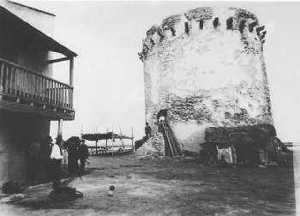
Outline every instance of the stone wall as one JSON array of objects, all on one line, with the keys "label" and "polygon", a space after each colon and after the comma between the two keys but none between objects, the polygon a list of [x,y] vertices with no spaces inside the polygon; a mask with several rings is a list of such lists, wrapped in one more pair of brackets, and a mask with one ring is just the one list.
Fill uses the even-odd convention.
[{"label": "stone wall", "polygon": [[271,107],[263,54],[263,45],[266,32],[254,14],[242,9],[232,8],[226,9],[205,7],[191,10],[183,14],[172,16],[164,19],[161,25],[152,27],[146,32],[146,37],[143,41],[143,50],[139,55],[144,64],[146,118],[153,130],[157,132],[156,117],[157,112],[162,109],[168,109],[168,119],[176,137],[186,150],[199,151],[200,143],[204,143],[204,129],[211,126],[218,127],[228,126],[229,127],[260,124],[272,124]]}]

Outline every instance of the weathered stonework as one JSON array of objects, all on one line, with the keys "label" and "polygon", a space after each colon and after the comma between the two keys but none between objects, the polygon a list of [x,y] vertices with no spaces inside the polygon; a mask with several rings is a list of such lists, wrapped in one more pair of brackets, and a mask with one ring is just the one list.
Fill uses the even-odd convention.
[{"label": "weathered stonework", "polygon": [[264,27],[260,25],[255,15],[243,9],[231,8],[226,9],[218,8],[203,7],[191,10],[181,15],[175,15],[164,19],[161,25],[151,27],[147,32],[146,37],[143,41],[143,48],[139,56],[144,63],[145,98],[146,108],[146,118],[153,130],[157,132],[156,114],[162,109],[167,109],[169,122],[178,141],[184,146],[185,150],[198,151],[204,140],[204,129],[211,126],[230,127],[261,124],[273,124],[271,113],[269,91],[266,74],[263,53],[263,46],[265,34]]},{"label": "weathered stonework", "polygon": [[165,147],[163,142],[160,141],[163,140],[163,136],[161,133],[157,132],[151,137],[136,151],[136,155],[139,156],[154,155],[159,156],[163,156],[165,155],[164,148]]}]

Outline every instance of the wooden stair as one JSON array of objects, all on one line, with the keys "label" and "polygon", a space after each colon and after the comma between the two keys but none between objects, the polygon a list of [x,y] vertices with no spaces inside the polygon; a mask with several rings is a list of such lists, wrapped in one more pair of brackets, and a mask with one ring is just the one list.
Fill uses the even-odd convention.
[{"label": "wooden stair", "polygon": [[182,152],[179,144],[176,139],[172,130],[168,123],[169,122],[163,121],[159,123],[160,124],[162,131],[164,139],[164,142],[166,146],[166,155],[172,157],[182,155]]}]

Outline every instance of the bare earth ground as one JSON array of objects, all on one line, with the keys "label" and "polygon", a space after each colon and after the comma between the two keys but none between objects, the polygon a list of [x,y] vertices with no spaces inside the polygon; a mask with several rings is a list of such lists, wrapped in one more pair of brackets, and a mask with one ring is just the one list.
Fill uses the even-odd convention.
[{"label": "bare earth ground", "polygon": [[[49,200],[47,196],[50,191],[50,185],[46,184],[27,189],[24,200],[9,204],[5,203],[0,204],[0,215],[40,215],[73,215],[77,216],[88,215],[216,215],[234,215],[238,216],[249,215],[271,215],[295,215],[295,201],[293,168],[223,168],[202,166],[196,159],[188,158],[171,160],[166,158],[150,160],[146,159],[141,160],[132,155],[117,157],[94,157],[90,158],[91,163],[88,167],[88,174],[73,181],[71,185],[84,193],[84,197],[73,201],[58,203]],[[115,185],[116,189],[113,198],[107,195],[109,185]]]}]

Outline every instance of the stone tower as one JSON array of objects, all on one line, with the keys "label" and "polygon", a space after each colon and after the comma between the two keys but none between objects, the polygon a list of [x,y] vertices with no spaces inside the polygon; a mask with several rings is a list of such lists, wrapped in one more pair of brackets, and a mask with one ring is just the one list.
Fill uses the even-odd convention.
[{"label": "stone tower", "polygon": [[163,140],[157,129],[157,113],[165,108],[168,112],[168,121],[178,142],[182,144],[184,149],[190,151],[198,151],[204,140],[204,132],[207,127],[231,127],[261,124],[265,123],[269,124],[273,123],[271,112],[270,98],[263,54],[263,47],[266,32],[259,22],[256,16],[246,10],[237,8],[222,8],[200,7],[178,15],[174,15],[164,19],[159,26],[153,26],[146,32],[146,37],[143,41],[143,48],[139,55],[144,64],[145,97],[146,109],[146,120],[152,128],[156,139],[163,145]]}]

